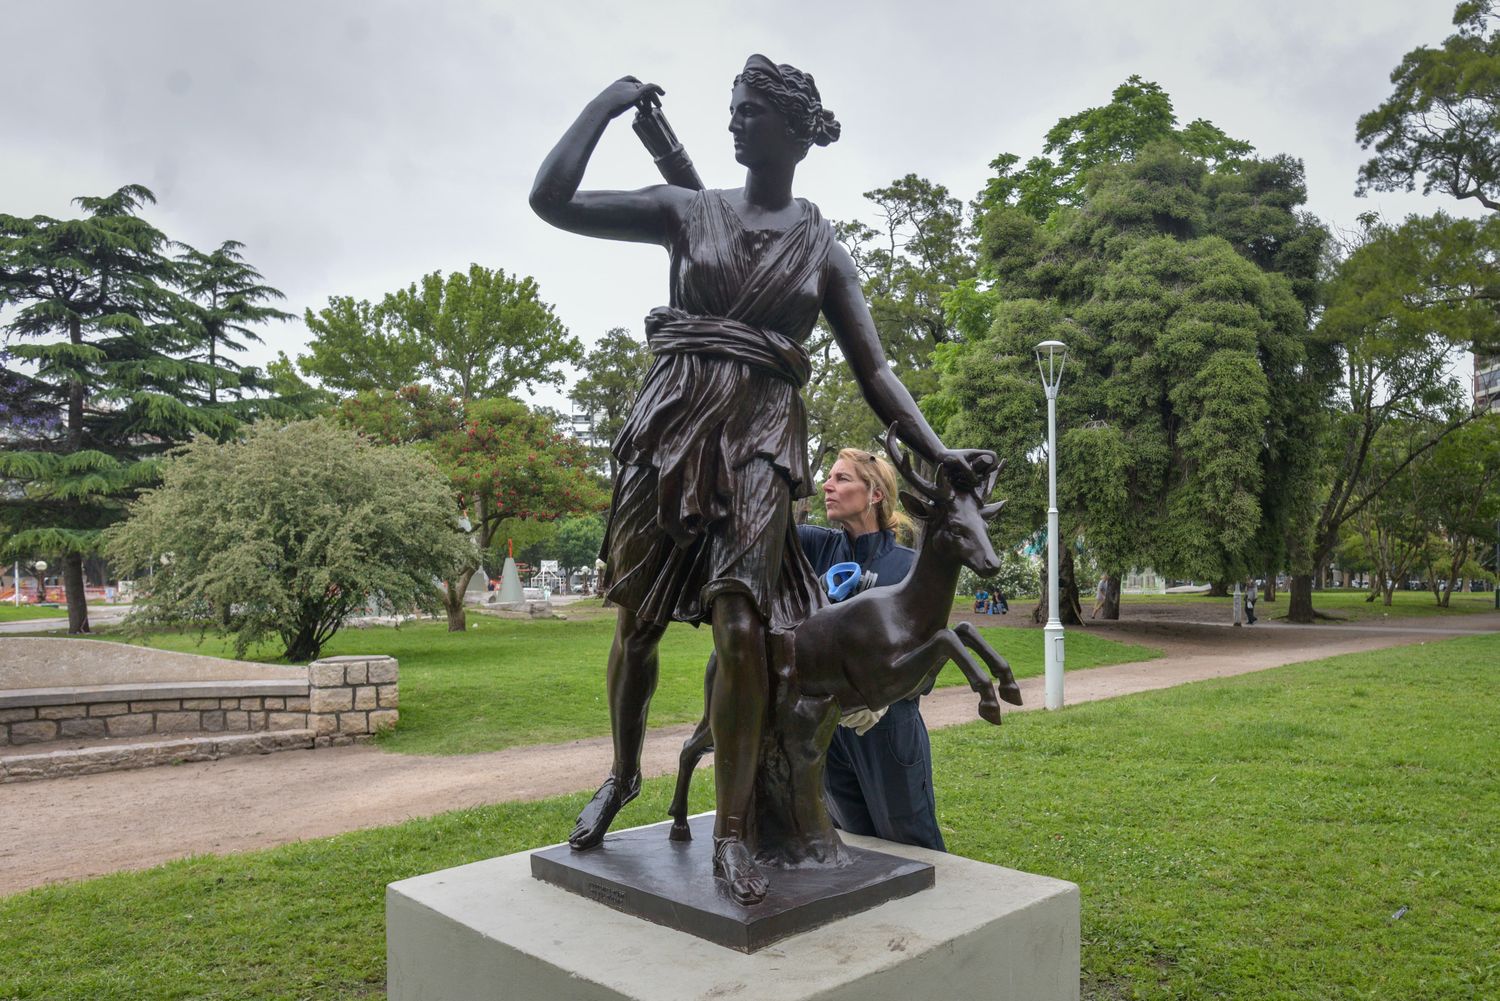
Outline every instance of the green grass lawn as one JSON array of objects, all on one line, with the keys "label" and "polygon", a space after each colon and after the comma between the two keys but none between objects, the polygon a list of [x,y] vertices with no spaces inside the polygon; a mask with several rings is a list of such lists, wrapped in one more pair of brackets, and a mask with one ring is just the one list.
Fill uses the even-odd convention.
[{"label": "green grass lawn", "polygon": [[23,602],[21,606],[17,606],[10,602],[0,602],[0,622],[7,622],[34,619],[57,618],[65,618],[67,614],[67,608],[39,606]]},{"label": "green grass lawn", "polygon": [[[614,627],[612,614],[571,620],[518,620],[472,615],[467,633],[449,633],[444,622],[413,623],[397,628],[345,629],[325,647],[324,655],[382,653],[398,658],[401,672],[401,722],[395,731],[381,739],[381,746],[392,751],[420,754],[454,754],[496,750],[515,745],[563,741],[610,732],[603,678]],[[667,631],[660,648],[661,675],[650,713],[653,726],[696,721],[702,713],[703,669],[713,644],[710,631],[677,625]],[[1074,670],[1161,656],[1160,650],[1075,633],[1069,637],[1068,666]],[[1019,678],[1042,673],[1042,632],[989,627],[981,631],[1010,662]],[[153,647],[230,656],[230,645],[210,637],[199,647],[193,635],[159,634],[146,638]],[[949,664],[939,679],[939,685],[966,684],[957,668]],[[269,659],[276,651],[265,648],[258,653]]]},{"label": "green grass lawn", "polygon": [[[1013,714],[1000,729],[979,722],[933,734],[939,814],[952,851],[1077,882],[1082,888],[1084,997],[1095,1001],[1193,999],[1236,1001],[1479,1001],[1500,996],[1500,847],[1500,773],[1493,754],[1500,742],[1500,636],[1483,636],[1337,658],[1046,713]],[[0,900],[0,997],[32,999],[364,999],[382,994],[384,977],[383,886],[393,880],[558,841],[586,798],[581,794],[541,802],[471,809],[392,827],[222,858],[205,856],[134,873],[32,891]],[[670,799],[670,779],[658,779],[623,813],[618,826],[656,821]],[[695,809],[707,809],[710,781],[695,782]]]}]

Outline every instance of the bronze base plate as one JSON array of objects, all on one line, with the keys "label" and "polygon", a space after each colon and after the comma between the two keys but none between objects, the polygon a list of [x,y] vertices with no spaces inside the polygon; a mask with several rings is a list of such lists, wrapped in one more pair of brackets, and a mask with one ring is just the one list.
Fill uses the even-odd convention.
[{"label": "bronze base plate", "polygon": [[566,845],[535,851],[531,857],[532,876],[615,909],[748,954],[786,937],[935,885],[932,864],[845,845],[846,863],[838,866],[807,865],[792,869],[765,868],[771,887],[765,900],[754,906],[739,906],[712,872],[712,814],[690,818],[693,841],[681,842],[668,839],[669,822],[607,836],[600,847],[579,853]]}]

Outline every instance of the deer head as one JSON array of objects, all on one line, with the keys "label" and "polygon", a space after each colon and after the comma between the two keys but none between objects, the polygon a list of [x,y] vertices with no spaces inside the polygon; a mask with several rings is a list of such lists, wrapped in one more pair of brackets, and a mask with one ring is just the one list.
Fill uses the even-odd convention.
[{"label": "deer head", "polygon": [[983,502],[993,488],[1003,466],[990,451],[969,452],[971,468],[980,476],[980,483],[972,489],[959,488],[950,483],[947,470],[939,464],[933,480],[929,481],[913,469],[909,457],[901,447],[892,424],[887,433],[885,446],[896,468],[917,493],[901,489],[900,498],[908,513],[926,523],[922,546],[948,559],[955,559],[983,577],[991,576],[1000,569],[1000,561],[988,536],[987,525],[1004,508],[1004,501],[987,505]]}]

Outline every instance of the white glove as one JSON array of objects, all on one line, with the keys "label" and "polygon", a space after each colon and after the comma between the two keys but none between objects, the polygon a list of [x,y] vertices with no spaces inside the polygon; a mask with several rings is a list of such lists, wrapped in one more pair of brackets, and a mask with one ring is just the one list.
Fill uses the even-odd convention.
[{"label": "white glove", "polygon": [[873,710],[866,708],[861,708],[843,715],[839,721],[840,725],[854,729],[857,735],[863,735],[876,725],[885,714],[887,710],[883,708],[879,710]]}]

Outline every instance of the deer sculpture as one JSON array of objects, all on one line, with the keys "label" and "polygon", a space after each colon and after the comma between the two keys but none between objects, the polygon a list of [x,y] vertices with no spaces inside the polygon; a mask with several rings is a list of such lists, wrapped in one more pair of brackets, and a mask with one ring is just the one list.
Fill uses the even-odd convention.
[{"label": "deer sculpture", "polygon": [[[824,720],[861,708],[881,709],[923,691],[950,659],[956,663],[979,697],[978,716],[998,726],[1001,722],[1000,700],[1021,706],[1023,702],[1010,665],[969,622],[947,627],[960,566],[966,566],[984,577],[996,573],[1000,565],[985,524],[999,514],[1005,503],[984,504],[1004,464],[996,464],[976,490],[953,488],[940,466],[932,482],[915,472],[891,429],[887,435],[887,449],[900,473],[921,497],[903,489],[899,495],[908,513],[925,524],[920,547],[909,574],[897,585],[863,591],[842,602],[821,607],[795,628],[787,645],[790,663],[782,666],[785,684],[803,703],[824,707]],[[705,701],[705,714],[681,751],[675,795],[670,810],[672,840],[690,840],[686,803],[693,773],[700,759],[713,749]],[[833,733],[831,724],[808,729],[821,745],[805,756],[820,762]],[[704,693],[711,691],[716,661],[710,658]],[[995,673],[992,678],[975,659],[975,655]]]}]

